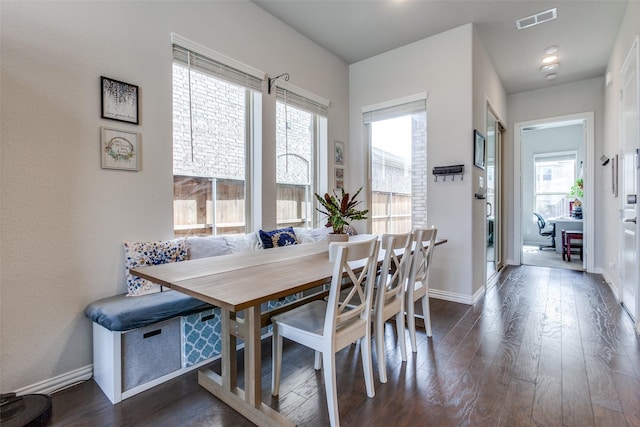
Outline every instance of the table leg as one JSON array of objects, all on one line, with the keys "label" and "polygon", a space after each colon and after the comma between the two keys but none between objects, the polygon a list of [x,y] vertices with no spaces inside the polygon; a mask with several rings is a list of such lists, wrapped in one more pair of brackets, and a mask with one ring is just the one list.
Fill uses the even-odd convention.
[{"label": "table leg", "polygon": [[245,310],[244,329],[245,342],[244,355],[244,361],[245,369],[244,373],[245,383],[245,397],[247,402],[257,407],[261,405],[261,344],[260,327],[261,319],[259,306],[254,306]]},{"label": "table leg", "polygon": [[[198,379],[199,384],[250,421],[259,426],[274,427],[296,427],[294,423],[262,402],[261,393],[261,346],[260,325],[261,321],[260,306],[247,308],[244,320],[235,320],[235,314],[226,309],[221,309],[222,343],[222,376],[209,369],[204,369],[199,372]],[[244,362],[245,370],[244,374],[245,390],[240,389],[237,385],[237,370],[236,337],[244,338]]]},{"label": "table leg", "polygon": [[221,358],[222,384],[225,389],[232,390],[237,387],[237,359],[236,354],[237,342],[235,334],[230,333],[232,320],[235,320],[235,313],[231,313],[228,309],[221,308],[221,329],[222,333],[221,342]]}]

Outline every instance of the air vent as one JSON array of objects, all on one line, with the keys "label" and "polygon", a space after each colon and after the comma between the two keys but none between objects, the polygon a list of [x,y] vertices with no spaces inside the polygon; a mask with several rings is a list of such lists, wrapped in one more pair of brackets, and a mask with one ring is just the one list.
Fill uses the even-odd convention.
[{"label": "air vent", "polygon": [[521,30],[527,28],[553,20],[557,18],[557,8],[552,9],[519,19],[516,22],[516,29]]}]

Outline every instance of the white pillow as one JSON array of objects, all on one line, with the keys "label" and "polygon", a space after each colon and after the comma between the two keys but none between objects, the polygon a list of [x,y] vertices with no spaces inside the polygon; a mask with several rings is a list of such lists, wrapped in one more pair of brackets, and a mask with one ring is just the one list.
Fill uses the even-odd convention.
[{"label": "white pillow", "polygon": [[311,229],[310,232],[311,237],[316,241],[318,241],[326,239],[327,235],[333,231],[332,227],[318,227],[320,228]]},{"label": "white pillow", "polygon": [[189,259],[196,259],[230,254],[231,250],[229,247],[225,238],[218,236],[205,236],[201,237],[188,237],[186,240]]}]

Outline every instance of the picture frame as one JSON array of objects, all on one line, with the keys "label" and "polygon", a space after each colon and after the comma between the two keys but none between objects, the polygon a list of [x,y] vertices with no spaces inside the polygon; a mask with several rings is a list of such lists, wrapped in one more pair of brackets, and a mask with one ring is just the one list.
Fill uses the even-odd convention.
[{"label": "picture frame", "polygon": [[335,189],[338,190],[342,190],[344,187],[344,168],[336,167],[335,170]]},{"label": "picture frame", "polygon": [[335,165],[339,165],[342,166],[344,165],[344,143],[336,140],[334,146],[334,161]]},{"label": "picture frame", "polygon": [[101,127],[101,138],[100,142],[101,162],[102,169],[113,169],[133,171],[139,171],[141,168],[141,134],[124,130],[106,127]]},{"label": "picture frame", "polygon": [[481,169],[485,169],[485,153],[486,143],[485,138],[478,130],[474,130],[474,166],[475,166]]},{"label": "picture frame", "polygon": [[138,86],[101,76],[101,117],[107,119],[120,121],[135,124],[139,124],[139,90]]}]

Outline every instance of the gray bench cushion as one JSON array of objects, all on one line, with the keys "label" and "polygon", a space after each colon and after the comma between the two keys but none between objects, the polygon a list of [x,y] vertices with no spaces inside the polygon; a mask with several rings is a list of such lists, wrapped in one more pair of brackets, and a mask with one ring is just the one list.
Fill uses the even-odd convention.
[{"label": "gray bench cushion", "polygon": [[175,317],[187,315],[208,309],[213,306],[199,300],[176,291],[167,291],[135,297],[127,297],[123,294],[99,300],[92,303],[85,309],[85,315],[93,321],[112,331],[125,331],[135,329]]}]

